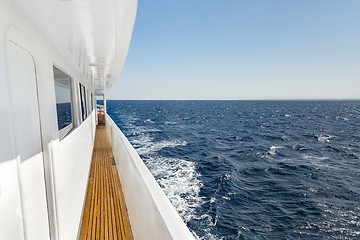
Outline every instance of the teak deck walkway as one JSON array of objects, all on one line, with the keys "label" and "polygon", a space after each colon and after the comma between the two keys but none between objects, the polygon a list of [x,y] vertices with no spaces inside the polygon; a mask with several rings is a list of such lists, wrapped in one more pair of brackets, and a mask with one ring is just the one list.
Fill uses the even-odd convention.
[{"label": "teak deck walkway", "polygon": [[130,225],[117,169],[114,163],[112,150],[105,127],[104,125],[98,125],[96,131],[95,142],[87,190],[85,207],[80,234],[80,240],[90,239],[121,240],[133,239]]}]

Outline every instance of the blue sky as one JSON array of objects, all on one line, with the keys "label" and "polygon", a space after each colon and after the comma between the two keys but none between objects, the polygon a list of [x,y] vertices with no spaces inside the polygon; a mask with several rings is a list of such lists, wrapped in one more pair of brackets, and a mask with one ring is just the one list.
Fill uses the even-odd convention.
[{"label": "blue sky", "polygon": [[360,0],[354,0],[210,0],[139,0],[137,17],[127,60],[122,72],[113,88],[109,90],[108,99],[325,99],[360,98]]}]

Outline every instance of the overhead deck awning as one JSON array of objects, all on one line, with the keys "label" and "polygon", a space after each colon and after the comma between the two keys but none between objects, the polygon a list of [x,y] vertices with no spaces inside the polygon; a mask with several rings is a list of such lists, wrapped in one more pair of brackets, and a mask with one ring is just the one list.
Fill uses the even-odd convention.
[{"label": "overhead deck awning", "polygon": [[14,0],[39,27],[57,48],[68,60],[72,64],[78,67],[82,74],[86,75],[89,82],[89,86],[92,87],[96,94],[102,94],[111,87],[122,69],[126,58],[131,38],[137,9],[137,0],[103,0],[99,1],[91,0]]}]

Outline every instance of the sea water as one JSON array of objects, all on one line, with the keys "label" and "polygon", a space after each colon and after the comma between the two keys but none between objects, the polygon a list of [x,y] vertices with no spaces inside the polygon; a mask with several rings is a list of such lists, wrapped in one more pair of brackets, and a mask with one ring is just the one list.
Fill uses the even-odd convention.
[{"label": "sea water", "polygon": [[360,239],[360,101],[108,101],[108,113],[128,138],[193,234],[199,239]]}]

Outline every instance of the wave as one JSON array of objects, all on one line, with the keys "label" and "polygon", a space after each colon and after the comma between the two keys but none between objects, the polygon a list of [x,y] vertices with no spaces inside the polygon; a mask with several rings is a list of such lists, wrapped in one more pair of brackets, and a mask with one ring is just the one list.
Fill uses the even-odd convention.
[{"label": "wave", "polygon": [[165,148],[174,148],[180,146],[184,146],[188,144],[186,141],[176,140],[165,140],[156,142],[152,136],[151,138],[151,133],[160,131],[153,127],[135,126],[131,124],[128,124],[127,128],[129,128],[131,133],[137,137],[129,140],[142,158],[156,180],[164,192],[185,222],[190,221],[195,216],[194,211],[202,204],[202,200],[199,196],[199,194],[202,183],[199,179],[200,174],[197,171],[195,163],[185,160],[177,158],[160,157],[157,152]]},{"label": "wave", "polygon": [[309,160],[318,160],[322,161],[320,160],[325,160],[329,159],[329,157],[321,156],[308,155],[304,155],[304,159]]},{"label": "wave", "polygon": [[285,147],[277,146],[272,146],[268,149],[270,149],[267,153],[271,155],[272,156],[276,156],[277,154],[276,150],[278,149],[282,149]]},{"label": "wave", "polygon": [[225,237],[221,237],[213,233],[212,234],[212,229],[217,223],[217,217],[213,217],[206,213],[199,216],[194,216],[194,217],[199,223],[200,221],[203,227],[201,237],[200,237],[193,231],[191,231],[196,239],[201,240],[221,240],[226,239]]},{"label": "wave", "polygon": [[143,155],[155,153],[163,149],[164,148],[169,148],[167,147],[173,148],[179,146],[186,146],[188,142],[184,141],[176,140],[171,141],[163,140],[165,141],[155,142],[149,141],[145,143],[145,144],[143,147],[136,149],[139,155]]},{"label": "wave", "polygon": [[336,120],[338,120],[347,121],[345,122],[349,121],[349,118],[340,116],[336,116]]},{"label": "wave", "polygon": [[294,146],[293,144],[293,148],[292,146],[293,150],[298,151],[304,151],[308,149],[304,146],[300,144],[295,144]]},{"label": "wave", "polygon": [[316,135],[316,136],[318,140],[318,141],[323,142],[325,142],[330,143],[330,139],[331,140],[335,138],[335,136],[328,135],[324,134],[325,135],[319,134],[321,135]]},{"label": "wave", "polygon": [[143,122],[146,123],[156,123],[154,121],[150,119],[147,119]]},{"label": "wave", "polygon": [[300,227],[301,230],[319,230],[324,233],[330,234],[335,237],[335,236],[339,237],[336,239],[358,239],[360,236],[360,229],[359,231],[360,223],[360,217],[358,213],[359,209],[345,209],[335,204],[325,203],[318,203],[316,207],[320,210],[323,220],[316,222],[308,223]]},{"label": "wave", "polygon": [[179,123],[177,122],[167,121],[166,120],[164,124],[167,125],[175,125]]},{"label": "wave", "polygon": [[181,159],[174,158],[158,157],[154,156],[146,160],[146,164],[165,193],[184,221],[187,222],[194,217],[194,211],[204,202],[199,196],[200,189],[203,184],[199,179],[200,174],[196,170],[195,163]]}]

